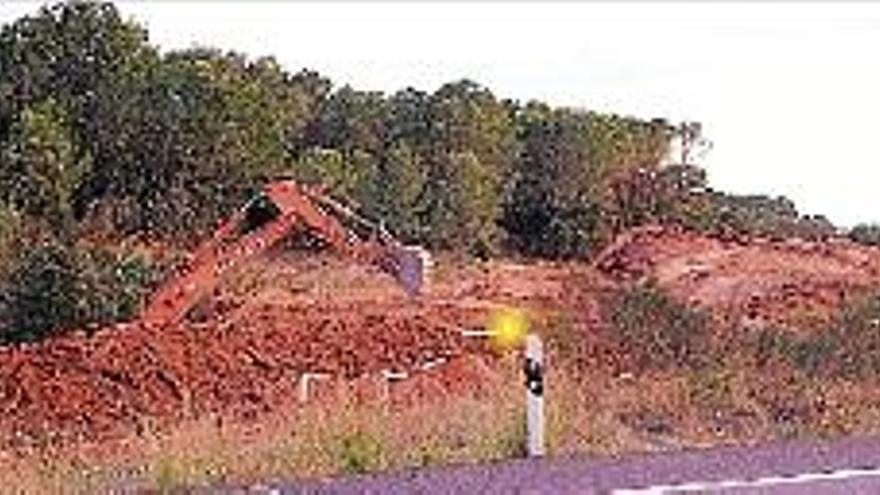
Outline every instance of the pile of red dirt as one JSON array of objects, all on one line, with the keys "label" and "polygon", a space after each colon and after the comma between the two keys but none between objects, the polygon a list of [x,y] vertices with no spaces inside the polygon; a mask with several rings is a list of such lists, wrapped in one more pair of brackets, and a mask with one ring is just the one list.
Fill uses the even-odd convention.
[{"label": "pile of red dirt", "polygon": [[826,322],[842,304],[880,286],[880,250],[837,239],[824,242],[810,242],[799,240],[773,241],[766,239],[725,238],[703,236],[675,228],[651,226],[633,230],[621,236],[597,257],[594,266],[618,282],[642,283],[651,280],[683,300],[749,325],[764,326],[773,324],[796,328],[815,328]]},{"label": "pile of red dirt", "polygon": [[251,417],[297,403],[303,375],[321,374],[333,381],[372,383],[390,376],[400,402],[424,401],[440,395],[477,389],[489,374],[480,363],[492,366],[493,355],[481,339],[462,337],[462,330],[482,327],[489,310],[499,304],[516,305],[536,315],[562,310],[575,318],[571,326],[587,337],[601,324],[598,296],[621,285],[652,280],[682,300],[750,324],[779,324],[798,327],[827,319],[842,302],[880,284],[880,251],[840,241],[822,243],[712,238],[669,228],[647,227],[624,234],[589,266],[583,263],[511,262],[463,263],[439,259],[427,295],[409,300],[393,280],[374,269],[321,255],[285,252],[261,261],[241,276],[222,285],[214,297],[193,312],[188,323],[162,329],[132,324],[105,329],[93,335],[73,334],[35,344],[0,349],[0,437],[6,445],[50,440],[99,439],[153,429],[178,421],[205,416]]},{"label": "pile of red dirt", "polygon": [[104,330],[91,337],[77,335],[54,339],[43,343],[0,350],[0,431],[42,438],[49,433],[90,437],[110,434],[117,430],[144,428],[144,420],[192,416],[215,412],[251,414],[288,403],[295,394],[299,378],[306,373],[319,373],[351,379],[384,370],[405,371],[470,352],[481,352],[479,340],[461,338],[460,325],[467,324],[467,316],[454,308],[428,308],[413,315],[401,315],[375,308],[348,312],[328,312],[319,307],[265,307],[229,324],[184,325],[163,329],[137,326]]},{"label": "pile of red dirt", "polygon": [[388,373],[409,378],[394,387],[407,397],[437,395],[439,389],[462,390],[474,387],[464,382],[478,380],[479,376],[461,368],[480,368],[473,359],[490,361],[494,357],[482,339],[462,337],[462,330],[482,327],[489,308],[498,303],[538,302],[563,294],[565,267],[540,265],[517,267],[497,263],[477,274],[472,268],[458,267],[439,272],[430,296],[409,301],[391,279],[374,270],[331,258],[290,254],[268,261],[232,283],[226,284],[215,297],[196,311],[189,323],[161,329],[133,323],[105,329],[90,336],[79,333],[51,339],[40,343],[0,349],[0,436],[6,445],[105,438],[150,430],[173,422],[208,415],[250,417],[296,403],[302,376],[320,373],[335,380],[369,381]]}]

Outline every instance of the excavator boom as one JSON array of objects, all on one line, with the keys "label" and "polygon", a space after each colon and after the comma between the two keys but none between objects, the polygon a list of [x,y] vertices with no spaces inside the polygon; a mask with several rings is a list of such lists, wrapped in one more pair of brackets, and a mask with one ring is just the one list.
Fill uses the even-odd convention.
[{"label": "excavator boom", "polygon": [[[253,199],[217,229],[214,235],[195,250],[179,272],[168,280],[153,294],[142,316],[142,320],[150,324],[163,326],[179,322],[200,301],[214,290],[221,279],[230,275],[247,262],[276,244],[298,227],[305,227],[318,238],[347,257],[366,263],[374,264],[397,279],[409,296],[415,296],[421,291],[429,261],[428,253],[420,247],[404,246],[381,228],[361,217],[349,208],[327,196],[318,188],[298,184],[292,181],[279,181],[268,184],[262,193]],[[352,230],[345,227],[343,221],[355,223],[371,231],[369,239],[363,239]]]}]

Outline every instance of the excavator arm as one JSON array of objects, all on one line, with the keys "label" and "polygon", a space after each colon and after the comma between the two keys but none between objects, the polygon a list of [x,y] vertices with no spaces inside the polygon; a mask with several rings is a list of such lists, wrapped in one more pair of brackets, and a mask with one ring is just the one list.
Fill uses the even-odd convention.
[{"label": "excavator arm", "polygon": [[[365,263],[374,264],[397,279],[409,296],[414,296],[421,290],[428,261],[427,252],[419,247],[404,246],[381,228],[361,217],[349,208],[325,195],[320,188],[298,184],[292,181],[279,181],[268,184],[264,190],[230,218],[207,240],[194,251],[181,270],[164,283],[151,297],[141,319],[149,324],[165,326],[181,321],[195,305],[214,290],[221,280],[230,275],[246,263],[279,242],[298,227],[305,227],[318,238],[345,256]],[[369,232],[366,240],[342,222],[352,223]]]}]

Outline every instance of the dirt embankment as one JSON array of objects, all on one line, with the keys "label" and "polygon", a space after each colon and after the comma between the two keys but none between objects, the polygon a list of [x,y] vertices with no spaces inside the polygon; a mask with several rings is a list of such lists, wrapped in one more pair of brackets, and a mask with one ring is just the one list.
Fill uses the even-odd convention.
[{"label": "dirt embankment", "polygon": [[342,380],[374,379],[388,373],[403,377],[396,388],[426,395],[459,392],[491,370],[492,356],[480,340],[461,337],[461,329],[481,327],[490,308],[504,303],[525,307],[534,315],[562,309],[575,319],[570,327],[582,338],[599,324],[596,294],[636,281],[652,279],[678,297],[742,324],[776,324],[804,327],[826,321],[843,301],[880,284],[880,251],[841,242],[818,243],[722,240],[666,228],[649,227],[626,233],[596,259],[592,269],[584,263],[532,263],[494,262],[470,265],[440,259],[427,296],[408,301],[392,280],[373,269],[344,262],[329,256],[288,253],[260,262],[246,274],[220,288],[219,293],[195,312],[190,323],[163,329],[128,324],[101,331],[90,337],[75,334],[32,345],[0,349],[0,436],[5,443],[25,444],[36,439],[104,438],[152,429],[180,420],[208,415],[251,417],[296,403],[304,375],[318,373]]},{"label": "dirt embankment", "polygon": [[101,330],[91,337],[75,334],[32,345],[0,349],[0,437],[16,445],[50,439],[103,438],[156,428],[174,421],[207,415],[250,417],[295,403],[300,395],[303,375],[317,375],[339,380],[369,380],[390,373],[414,384],[401,384],[397,389],[414,391],[452,389],[480,373],[463,373],[461,363],[493,359],[483,340],[462,337],[462,329],[481,327],[489,308],[504,303],[543,307],[566,291],[562,285],[569,268],[550,265],[521,265],[490,263],[482,268],[467,265],[440,269],[429,295],[409,301],[393,281],[373,270],[324,256],[310,257],[288,254],[254,267],[248,274],[222,287],[216,297],[192,314],[194,321],[164,329],[132,324]]},{"label": "dirt embankment", "polygon": [[804,329],[814,328],[827,322],[841,305],[880,285],[880,250],[857,245],[847,241],[808,242],[800,240],[774,241],[763,239],[726,239],[702,236],[677,229],[652,226],[633,230],[620,237],[596,259],[594,265],[601,271],[620,283],[652,280],[681,299],[743,324],[760,326],[775,325]]}]

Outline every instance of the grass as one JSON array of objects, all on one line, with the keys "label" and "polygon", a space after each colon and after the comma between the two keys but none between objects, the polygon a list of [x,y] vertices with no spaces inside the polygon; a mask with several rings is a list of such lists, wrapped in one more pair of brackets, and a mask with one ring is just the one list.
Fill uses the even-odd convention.
[{"label": "grass", "polygon": [[169,492],[184,486],[198,486],[227,482],[248,483],[283,478],[304,478],[423,467],[429,465],[488,461],[520,455],[522,446],[520,387],[496,386],[483,396],[445,397],[429,403],[397,407],[380,401],[361,402],[344,386],[325,401],[290,407],[290,411],[260,418],[259,423],[243,424],[206,418],[177,425],[169,431],[124,439],[111,445],[81,445],[53,449],[45,448],[0,460],[0,494],[8,487],[23,487],[24,493],[91,493],[108,490],[120,485]]},{"label": "grass", "polygon": [[[425,467],[436,465],[495,461],[524,455],[523,395],[515,359],[511,356],[495,363],[503,370],[496,384],[483,395],[447,397],[437,401],[399,407],[378,401],[361,403],[342,388],[328,400],[293,409],[288,413],[263,417],[258,424],[229,423],[207,418],[178,425],[169,431],[124,440],[110,450],[105,445],[78,445],[63,449],[42,449],[0,463],[0,487],[25,487],[26,493],[95,493],[121,485],[171,493],[183,486],[200,486],[226,482],[247,483],[277,479],[308,478]],[[601,422],[593,421],[600,412],[594,408],[581,409],[589,397],[567,391],[576,388],[564,372],[553,372],[548,378],[548,441],[550,453],[586,451],[609,452],[618,447],[612,439],[603,437]],[[605,420],[614,420],[604,413]]]},{"label": "grass", "polygon": [[[381,402],[361,403],[341,392],[324,402],[261,418],[258,424],[230,423],[207,418],[178,425],[167,432],[126,439],[115,445],[79,445],[61,449],[32,451],[19,457],[0,457],[0,493],[97,493],[124,486],[171,494],[185,486],[201,486],[225,482],[250,483],[416,468],[436,465],[492,461],[523,455],[522,389],[518,386],[493,388],[487,395],[447,397],[431,403],[397,407]],[[733,443],[744,443],[794,436],[824,437],[876,431],[880,420],[880,390],[855,381],[812,378],[796,372],[771,380],[755,369],[733,362],[710,368],[653,371],[631,376],[615,376],[600,370],[573,370],[560,363],[547,374],[547,438],[549,455],[589,454],[618,455],[623,453]]]}]

